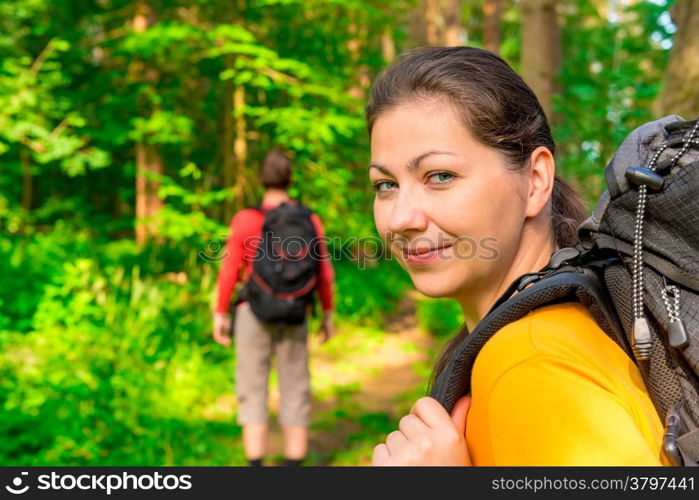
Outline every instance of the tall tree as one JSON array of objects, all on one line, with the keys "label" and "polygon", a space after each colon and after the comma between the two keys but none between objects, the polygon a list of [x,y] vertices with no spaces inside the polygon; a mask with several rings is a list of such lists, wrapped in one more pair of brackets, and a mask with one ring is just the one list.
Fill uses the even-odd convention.
[{"label": "tall tree", "polygon": [[442,0],[444,13],[444,27],[443,44],[446,46],[456,46],[461,45],[461,18],[460,14],[461,0]]},{"label": "tall tree", "polygon": [[[147,239],[155,233],[155,226],[152,219],[162,209],[162,203],[158,195],[159,184],[155,177],[163,174],[163,162],[162,157],[154,144],[149,144],[145,137],[136,141],[135,148],[136,170],[135,213],[136,217],[135,236],[136,242],[140,245],[144,244]],[[133,30],[137,33],[143,33],[156,22],[156,14],[149,5],[144,2],[138,4],[132,23]],[[130,67],[131,79],[153,83],[158,80],[158,70],[141,61],[134,61]]]},{"label": "tall tree", "polygon": [[456,46],[461,44],[461,35],[462,31],[461,20],[461,0],[420,0],[417,4],[417,8],[413,11],[409,28],[410,35],[414,45],[447,46]]},{"label": "tall tree", "polygon": [[502,0],[487,0],[483,2],[484,29],[484,47],[488,50],[497,54],[500,50],[501,37],[502,11]]},{"label": "tall tree", "polygon": [[236,165],[236,176],[234,190],[236,209],[241,210],[244,204],[244,192],[247,187],[247,180],[245,174],[248,157],[247,126],[245,117],[246,109],[246,96],[245,87],[241,85],[236,85],[233,94],[233,112],[235,116],[235,131],[234,150]]},{"label": "tall tree", "polygon": [[384,30],[381,35],[381,46],[382,56],[385,62],[390,63],[395,59],[396,54],[396,50],[395,41],[393,35],[391,26],[387,26]]},{"label": "tall tree", "polygon": [[[227,189],[231,188],[235,184],[236,170],[236,161],[234,149],[234,140],[235,136],[234,123],[234,95],[233,97],[234,86],[231,79],[228,79],[223,82],[222,89],[223,96],[222,117],[223,126],[222,131],[221,151],[223,172],[222,173],[223,186]],[[234,199],[229,197],[223,202],[223,215],[225,221],[230,221],[235,210],[234,205]],[[227,55],[222,58],[226,62],[225,66],[227,69],[233,67],[233,56]]]},{"label": "tall tree", "polygon": [[366,47],[367,31],[367,26],[359,11],[353,11],[349,13],[350,19],[348,30],[350,37],[347,42],[347,47],[351,60],[353,68],[356,68],[356,74],[352,79],[353,83],[348,91],[350,95],[358,99],[363,99],[370,83],[369,69],[367,65],[362,62],[362,50]]},{"label": "tall tree", "polygon": [[[223,201],[223,219],[227,224],[233,216],[234,212],[242,206],[243,202],[241,194],[244,181],[243,173],[240,167],[244,166],[246,158],[239,158],[239,154],[247,156],[247,143],[243,135],[242,139],[238,134],[245,133],[245,126],[244,105],[245,97],[243,88],[234,84],[233,78],[226,78],[221,87],[223,103],[222,110],[222,133],[223,137],[221,142],[222,172],[223,187],[230,190],[234,194]],[[217,12],[225,22],[231,25],[236,24],[245,28],[246,23],[240,4],[236,1]],[[234,54],[226,54],[221,57],[225,71],[234,71],[236,58]],[[220,39],[215,42],[220,45],[224,40]]]},{"label": "tall tree", "polygon": [[440,41],[440,25],[442,21],[440,14],[440,9],[439,0],[423,0],[423,15],[426,38],[427,45],[438,45]]},{"label": "tall tree", "polygon": [[548,118],[552,120],[552,97],[556,91],[556,78],[560,61],[560,31],[558,25],[558,16],[556,10],[556,0],[523,0],[521,69],[523,78],[535,92]]},{"label": "tall tree", "polygon": [[699,0],[679,0],[671,11],[672,19],[677,28],[673,44],[669,65],[665,75],[663,91],[658,100],[657,107],[660,114],[677,114],[689,119],[699,117],[699,63]]}]

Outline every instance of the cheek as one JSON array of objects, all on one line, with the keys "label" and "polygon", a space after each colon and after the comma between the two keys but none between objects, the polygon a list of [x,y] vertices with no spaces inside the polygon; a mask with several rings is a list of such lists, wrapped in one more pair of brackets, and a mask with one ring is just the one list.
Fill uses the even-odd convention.
[{"label": "cheek", "polygon": [[390,214],[390,206],[386,201],[382,201],[375,198],[373,210],[374,218],[375,225],[380,237],[385,240],[387,231],[388,222],[388,218]]},{"label": "cheek", "polygon": [[439,203],[435,203],[436,209],[430,215],[440,228],[463,241],[462,253],[469,255],[485,244],[491,247],[499,247],[500,252],[507,253],[513,240],[517,238],[523,224],[525,207],[513,186],[503,182],[493,183],[470,184],[469,189],[464,189],[441,193]]},{"label": "cheek", "polygon": [[439,229],[443,233],[452,237],[467,238],[477,237],[484,227],[489,225],[487,221],[491,216],[491,200],[477,190],[471,189],[454,189],[432,193],[429,207],[428,216]]},{"label": "cheek", "polygon": [[480,248],[484,245],[489,248],[496,248],[499,256],[505,257],[511,254],[520,239],[525,217],[524,216],[525,207],[515,191],[503,189],[500,193],[492,193],[488,200],[484,200],[479,205],[478,209],[474,211],[475,219],[474,231],[478,238]]}]

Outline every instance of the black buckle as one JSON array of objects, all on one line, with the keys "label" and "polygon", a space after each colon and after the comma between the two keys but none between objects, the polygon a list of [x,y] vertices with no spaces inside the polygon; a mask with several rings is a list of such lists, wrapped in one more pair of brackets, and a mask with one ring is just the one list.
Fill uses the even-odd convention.
[{"label": "black buckle", "polygon": [[528,273],[523,275],[518,279],[520,280],[517,286],[517,291],[520,292],[525,289],[529,285],[538,281],[545,275],[549,273],[549,271],[538,271],[540,272]]},{"label": "black buckle", "polygon": [[566,247],[558,250],[552,254],[548,263],[544,270],[554,270],[559,268],[568,261],[572,260],[580,256],[584,251],[578,246],[574,246],[572,247]]},{"label": "black buckle", "polygon": [[583,255],[587,250],[579,244],[572,247],[565,247],[554,252],[551,256],[547,265],[540,271],[525,274],[519,277],[519,283],[516,290],[520,292],[530,285],[538,281],[548,275],[559,269],[565,264]]}]

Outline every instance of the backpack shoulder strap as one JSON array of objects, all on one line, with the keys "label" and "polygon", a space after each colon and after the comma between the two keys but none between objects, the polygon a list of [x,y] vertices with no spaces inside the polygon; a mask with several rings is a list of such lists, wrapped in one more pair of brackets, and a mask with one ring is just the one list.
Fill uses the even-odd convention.
[{"label": "backpack shoulder strap", "polygon": [[[477,355],[488,340],[504,326],[525,316],[530,312],[545,305],[563,302],[579,302],[588,308],[599,326],[627,352],[629,352],[622,329],[617,318],[608,295],[596,268],[590,265],[583,267],[565,266],[548,274],[505,301],[498,301],[493,309],[481,320],[473,331],[457,346],[445,368],[436,378],[430,395],[437,400],[450,412],[457,400],[471,391],[471,372]],[[524,275],[515,281],[518,283],[529,275]],[[514,284],[509,288],[515,288]]]}]

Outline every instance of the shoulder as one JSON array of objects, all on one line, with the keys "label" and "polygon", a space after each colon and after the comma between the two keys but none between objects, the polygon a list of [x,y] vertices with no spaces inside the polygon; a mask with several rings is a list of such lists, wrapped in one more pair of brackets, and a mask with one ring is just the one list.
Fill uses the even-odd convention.
[{"label": "shoulder", "polygon": [[532,355],[558,355],[571,354],[565,350],[571,348],[582,348],[586,346],[606,347],[610,344],[616,345],[599,327],[590,313],[584,305],[576,302],[571,302],[540,307],[522,318],[503,327],[487,342],[482,351],[508,351],[516,347],[520,357],[526,357]]},{"label": "shoulder", "polygon": [[626,354],[597,324],[589,311],[581,303],[572,302],[546,306],[531,312],[526,316],[503,327],[483,347],[474,365],[474,379],[478,375],[482,382],[487,381],[494,383],[499,376],[509,369],[533,359],[547,358],[575,370],[605,371],[612,366],[626,365],[629,361]]},{"label": "shoulder", "polygon": [[248,208],[237,212],[233,218],[230,226],[232,234],[234,234],[238,237],[245,237],[254,235],[260,231],[264,220],[264,215],[261,211],[254,208]]},{"label": "shoulder", "polygon": [[494,465],[645,465],[658,463],[657,453],[662,439],[662,426],[649,397],[638,369],[624,351],[600,329],[587,309],[580,303],[565,303],[543,307],[502,328],[483,347],[474,365],[471,386],[473,399],[467,429],[470,449],[474,451],[475,463]]},{"label": "shoulder", "polygon": [[255,221],[259,219],[264,219],[264,215],[262,211],[255,208],[247,208],[242,210],[241,210],[235,214],[232,220],[232,224],[241,224],[250,221]]}]

